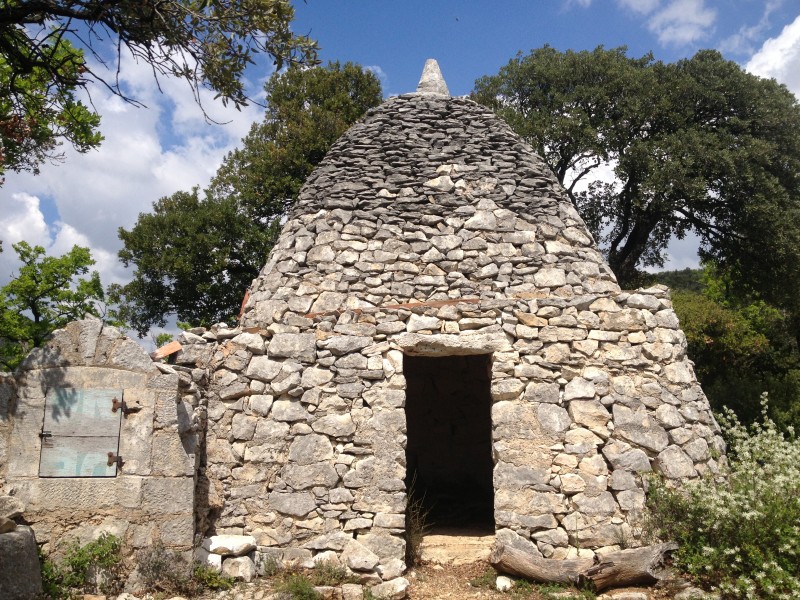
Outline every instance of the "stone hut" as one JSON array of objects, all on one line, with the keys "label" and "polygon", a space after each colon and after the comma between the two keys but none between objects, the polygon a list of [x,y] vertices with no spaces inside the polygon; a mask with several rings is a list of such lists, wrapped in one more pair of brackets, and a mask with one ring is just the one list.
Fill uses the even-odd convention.
[{"label": "stone hut", "polygon": [[[250,552],[254,561],[268,557],[309,566],[320,560],[338,560],[370,582],[402,590],[409,507],[422,506],[436,527],[493,533],[498,541],[550,559],[572,558],[639,542],[647,474],[653,470],[674,481],[716,472],[724,444],[686,353],[686,343],[665,287],[623,292],[567,196],[541,158],[491,111],[467,99],[451,97],[434,61],[428,63],[417,93],[391,98],[369,113],[340,139],[309,178],[245,304],[239,327],[216,326],[182,333],[171,366],[152,361],[131,341],[96,321],[82,321],[56,333],[49,346],[32,354],[15,376],[0,379],[0,475],[0,491],[23,501],[40,544],[103,529],[120,532],[134,548],[160,540],[176,550],[203,546],[218,567],[227,541],[208,537],[237,534],[238,554]],[[112,403],[115,397],[131,409],[115,420],[104,412],[102,421],[113,428],[119,450],[87,472],[73,459],[65,476],[42,449],[53,444],[47,426],[72,404]]]},{"label": "stone hut", "polygon": [[389,99],[345,133],[309,178],[245,304],[240,333],[217,356],[210,390],[205,476],[216,503],[215,532],[252,534],[261,551],[304,561],[335,555],[353,569],[391,579],[403,572],[405,519],[414,498],[426,505],[434,523],[490,530],[498,540],[546,557],[565,558],[638,541],[637,520],[646,500],[643,476],[653,470],[675,480],[717,471],[723,441],[685,353],[686,343],[664,287],[622,292],[577,212],[542,159],[497,116],[469,99],[450,97],[434,62],[428,64],[417,92]]}]

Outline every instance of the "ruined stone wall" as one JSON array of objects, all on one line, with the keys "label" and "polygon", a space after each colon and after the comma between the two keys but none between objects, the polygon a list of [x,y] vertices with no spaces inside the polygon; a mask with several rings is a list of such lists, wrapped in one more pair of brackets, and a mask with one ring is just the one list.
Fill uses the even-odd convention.
[{"label": "ruined stone wall", "polygon": [[[194,408],[179,392],[189,387],[172,367],[156,365],[137,343],[97,320],[72,322],[64,329],[54,332],[51,341],[28,356],[16,373],[17,401],[10,413],[11,432],[8,443],[5,493],[12,495],[24,505],[24,520],[32,525],[38,542],[54,552],[67,540],[87,541],[106,531],[121,537],[129,549],[143,548],[159,541],[174,549],[191,550],[194,540],[194,481],[198,423],[193,414]],[[116,477],[39,477],[39,469],[46,395],[52,389],[123,389],[125,403],[132,411],[121,420],[118,452],[124,462]]]}]

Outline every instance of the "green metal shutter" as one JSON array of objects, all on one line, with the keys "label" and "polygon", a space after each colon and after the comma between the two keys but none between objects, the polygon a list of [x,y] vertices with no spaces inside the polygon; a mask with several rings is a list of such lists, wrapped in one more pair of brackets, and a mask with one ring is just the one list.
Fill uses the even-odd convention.
[{"label": "green metal shutter", "polygon": [[123,411],[119,409],[123,398],[121,389],[84,389],[58,388],[49,391],[46,395],[39,477],[114,477],[117,473],[117,461],[121,418]]}]

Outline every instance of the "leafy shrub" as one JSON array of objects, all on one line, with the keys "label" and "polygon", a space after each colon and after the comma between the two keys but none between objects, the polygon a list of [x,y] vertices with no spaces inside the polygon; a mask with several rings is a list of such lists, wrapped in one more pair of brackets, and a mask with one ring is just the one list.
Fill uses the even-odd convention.
[{"label": "leafy shrub", "polygon": [[356,581],[348,572],[346,568],[332,561],[323,561],[316,564],[315,568],[310,572],[310,579],[313,586],[338,586],[344,583],[348,583]]},{"label": "leafy shrub", "polygon": [[309,577],[301,573],[287,573],[282,579],[276,587],[277,591],[281,592],[293,600],[318,600],[322,597],[315,589]]},{"label": "leafy shrub", "polygon": [[151,591],[192,595],[199,594],[203,589],[220,590],[229,590],[235,582],[232,578],[223,575],[211,566],[198,563],[191,564],[183,555],[165,548],[160,541],[150,547],[142,550],[137,555],[138,570],[146,587]]},{"label": "leafy shrub", "polygon": [[767,415],[767,398],[765,393],[762,397],[762,419],[751,426],[743,426],[730,410],[719,419],[729,443],[729,471],[725,480],[704,479],[690,482],[680,492],[657,482],[651,488],[648,501],[653,532],[660,537],[674,539],[681,545],[675,556],[679,565],[701,585],[718,589],[723,598],[778,600],[800,597],[800,442],[791,429],[784,435]]},{"label": "leafy shrub", "polygon": [[235,582],[233,578],[224,575],[209,565],[195,563],[193,571],[193,579],[202,589],[219,590],[228,590],[232,588]]},{"label": "leafy shrub", "polygon": [[116,536],[103,532],[98,539],[81,546],[76,541],[69,545],[60,564],[43,556],[41,562],[44,593],[52,599],[70,598],[73,592],[79,592],[111,594],[120,591],[124,573],[121,554],[122,542]]}]

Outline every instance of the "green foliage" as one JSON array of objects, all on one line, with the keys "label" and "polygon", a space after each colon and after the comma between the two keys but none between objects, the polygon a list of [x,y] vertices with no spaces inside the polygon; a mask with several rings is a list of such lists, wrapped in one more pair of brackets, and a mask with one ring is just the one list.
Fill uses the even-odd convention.
[{"label": "green foliage", "polygon": [[60,563],[55,563],[48,558],[40,556],[44,591],[47,596],[56,600],[72,597],[77,592],[110,594],[120,592],[122,583],[123,569],[121,553],[122,544],[120,539],[108,533],[102,533],[99,538],[82,546],[75,542],[68,546]]},{"label": "green foliage", "polygon": [[264,122],[254,125],[240,148],[228,155],[203,196],[196,188],[191,192],[178,192],[155,203],[151,214],[141,214],[132,230],[118,230],[124,246],[119,255],[124,265],[135,265],[134,280],[122,290],[123,300],[121,314],[142,335],[153,325],[164,326],[167,314],[177,313],[179,319],[203,326],[236,319],[246,290],[261,268],[280,230],[281,220],[295,200],[306,177],[322,159],[333,142],[370,107],[381,102],[380,84],[373,74],[353,64],[332,63],[326,67],[307,69],[292,68],[271,78],[266,87],[269,104]]},{"label": "green foliage", "polygon": [[309,576],[313,586],[338,586],[344,583],[353,583],[358,581],[354,577],[349,574],[346,568],[332,561],[324,561],[316,564]]},{"label": "green foliage", "polygon": [[92,272],[87,279],[79,276],[89,274],[89,267],[95,263],[88,249],[77,246],[61,257],[49,257],[42,246],[32,247],[25,242],[12,245],[22,263],[16,277],[0,289],[0,366],[9,369],[15,368],[33,347],[40,346],[51,332],[73,320],[83,318],[86,314],[98,316],[97,303],[104,299],[104,292],[97,272]]},{"label": "green foliage", "polygon": [[473,587],[488,589],[494,589],[497,577],[497,573],[491,566],[487,566],[483,573],[469,580],[469,584]]},{"label": "green foliage", "polygon": [[209,565],[199,564],[195,564],[193,571],[193,579],[202,589],[217,590],[229,590],[234,586],[235,580],[224,575]]},{"label": "green foliage", "polygon": [[321,599],[321,595],[314,589],[314,586],[307,575],[300,573],[287,573],[276,586],[276,590],[288,595],[293,600],[317,600]]},{"label": "green foliage", "polygon": [[198,101],[201,88],[213,89],[224,102],[231,101],[238,107],[247,103],[243,82],[246,68],[261,54],[272,57],[279,70],[284,63],[316,62],[316,44],[306,37],[293,35],[289,27],[295,13],[289,0],[167,0],[156,3],[137,0],[55,0],[45,3],[30,0],[0,3],[0,139],[5,152],[0,168],[35,170],[38,163],[48,156],[59,140],[67,140],[82,152],[102,141],[96,130],[100,119],[74,98],[76,91],[93,83],[99,83],[124,99],[136,103],[121,90],[119,79],[96,73],[83,56],[86,51],[99,63],[119,66],[120,55],[126,51],[150,66],[155,77],[178,77],[188,81]]},{"label": "green foliage", "polygon": [[157,543],[138,552],[136,557],[138,570],[146,587],[151,591],[173,594],[197,595],[204,590],[227,590],[233,587],[235,581],[231,578],[224,575],[208,565],[197,563],[191,564],[183,555],[167,549],[158,541]]},{"label": "green foliage", "polygon": [[726,478],[718,479],[708,478],[689,482],[681,492],[656,481],[651,488],[648,499],[652,533],[663,539],[674,539],[681,545],[675,556],[678,565],[703,586],[718,589],[724,598],[742,598],[766,600],[796,598],[800,592],[800,443],[793,433],[783,434],[767,415],[766,393],[762,398],[762,418],[750,427],[743,426],[729,410],[720,420],[729,443],[730,470]]},{"label": "green foliage", "polygon": [[[42,66],[35,66],[23,76],[15,70],[14,65],[5,54],[0,43],[0,184],[5,170],[38,172],[39,164],[48,159],[58,159],[59,155],[53,152],[61,140],[66,140],[81,153],[95,147],[103,140],[98,130],[100,117],[74,98],[75,85],[66,85],[52,89],[50,85],[53,76],[68,82],[76,82],[80,80],[84,62],[83,53],[64,38],[51,38],[41,43],[40,51],[52,65],[53,72]],[[5,36],[0,25],[0,42]],[[16,52],[25,52],[25,47],[18,47]]]},{"label": "green foliage", "polygon": [[782,427],[791,425],[800,426],[800,356],[791,316],[762,300],[754,292],[746,295],[735,292],[729,278],[709,266],[702,270],[655,274],[654,279],[677,288],[672,294],[673,304],[687,338],[688,355],[695,363],[695,370],[713,409],[720,411],[725,406],[731,408],[746,424],[755,421],[761,412],[754,401],[764,390],[770,393],[770,417]]},{"label": "green foliage", "polygon": [[[778,306],[797,306],[800,271],[800,103],[783,85],[750,74],[715,51],[705,50],[670,65],[654,60],[651,55],[629,58],[624,48],[562,53],[547,45],[510,61],[497,75],[477,80],[473,97],[494,109],[544,157],[607,253],[610,265],[623,287],[637,282],[640,267],[662,265],[668,241],[692,231],[701,238],[701,255],[726,267],[737,285],[749,284]],[[617,180],[611,185],[594,177],[597,167],[611,165]]]}]

